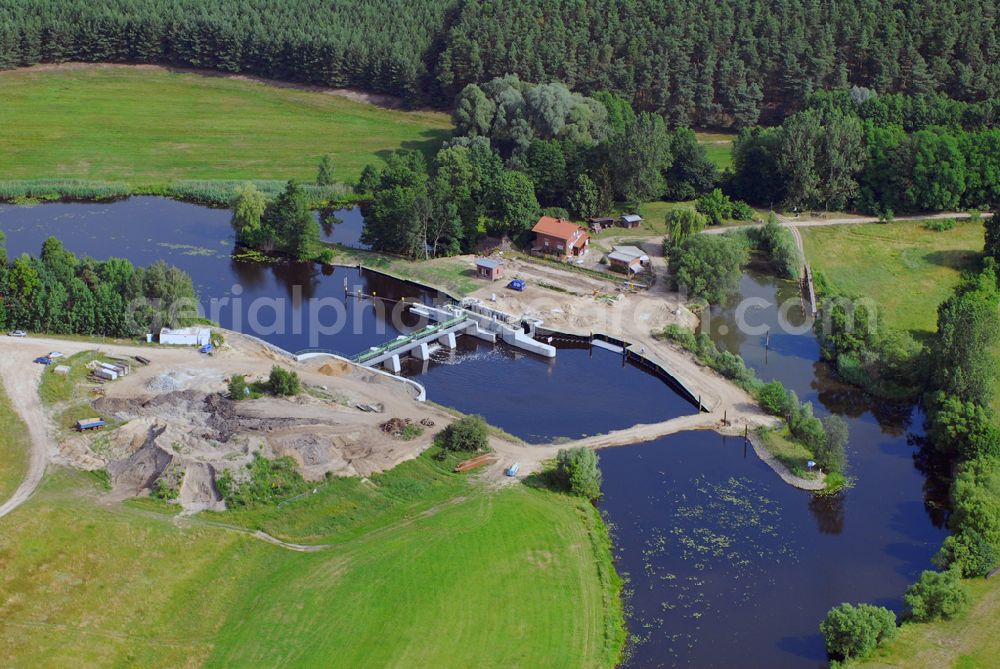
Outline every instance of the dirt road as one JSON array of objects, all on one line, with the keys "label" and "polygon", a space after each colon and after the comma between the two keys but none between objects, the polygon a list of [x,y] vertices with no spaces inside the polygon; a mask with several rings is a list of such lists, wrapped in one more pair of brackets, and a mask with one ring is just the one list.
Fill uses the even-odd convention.
[{"label": "dirt road", "polygon": [[31,362],[31,357],[19,355],[11,355],[9,350],[5,345],[0,355],[0,379],[14,409],[21,417],[27,429],[31,448],[28,458],[28,468],[25,478],[9,499],[0,504],[0,517],[5,516],[26,501],[36,489],[43,477],[50,455],[50,442],[47,436],[47,424],[40,402],[37,389],[42,370],[41,366]]}]

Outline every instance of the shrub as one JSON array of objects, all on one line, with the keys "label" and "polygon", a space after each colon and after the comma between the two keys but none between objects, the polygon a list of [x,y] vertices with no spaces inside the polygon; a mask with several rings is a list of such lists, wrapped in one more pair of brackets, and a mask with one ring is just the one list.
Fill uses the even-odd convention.
[{"label": "shrub", "polygon": [[421,426],[413,423],[411,423],[404,426],[400,433],[400,439],[407,441],[415,439],[421,436],[424,431]]},{"label": "shrub", "polygon": [[935,448],[942,453],[953,456],[957,453],[964,461],[981,457],[1000,458],[1000,429],[994,423],[988,411],[983,407],[973,402],[965,402],[954,396],[938,391],[929,401],[930,415],[928,423],[928,436]]},{"label": "shrub", "polygon": [[831,414],[822,418],[821,423],[825,437],[814,452],[817,463],[827,471],[839,471],[843,469],[846,456],[845,449],[849,436],[847,423],[839,416]]},{"label": "shrub", "polygon": [[856,607],[845,603],[830,610],[820,625],[820,630],[824,638],[827,652],[830,656],[843,659],[864,658],[872,652],[882,643],[893,638],[896,633],[896,618],[894,613],[888,609],[867,604],[860,604]]},{"label": "shrub", "polygon": [[751,228],[746,231],[747,236],[754,248],[767,256],[772,267],[779,275],[789,278],[798,276],[802,263],[801,258],[792,233],[785,227],[780,224],[775,216],[771,213],[763,226],[756,228]]},{"label": "shrub", "polygon": [[765,410],[773,415],[781,416],[785,416],[787,412],[787,400],[788,394],[780,381],[775,380],[760,387],[757,394],[757,399]]},{"label": "shrub", "polygon": [[448,426],[442,433],[441,440],[441,445],[445,450],[474,452],[488,450],[488,444],[489,428],[486,422],[480,415],[470,415],[462,418]]},{"label": "shrub", "polygon": [[727,220],[747,221],[753,219],[754,211],[750,206],[741,201],[734,201],[724,194],[721,189],[717,188],[698,199],[696,203],[696,210],[705,215],[710,225],[718,225]]},{"label": "shrub", "polygon": [[741,357],[728,351],[722,351],[715,357],[715,368],[724,376],[735,381],[742,386],[746,386],[752,383],[755,379],[755,373],[753,369],[747,367]]},{"label": "shrub", "polygon": [[228,391],[231,399],[236,400],[241,400],[251,395],[245,379],[244,375],[233,375],[230,380],[228,386]]},{"label": "shrub", "polygon": [[676,342],[686,349],[693,350],[695,346],[696,340],[695,336],[692,330],[680,325],[672,324],[665,327],[661,335],[664,338]]},{"label": "shrub", "polygon": [[718,303],[737,290],[743,269],[749,262],[749,253],[745,236],[732,234],[714,235],[695,234],[686,237],[676,246],[673,241],[667,244],[671,272],[675,286],[688,291],[692,297],[704,299],[713,303]]},{"label": "shrub", "polygon": [[696,210],[705,215],[710,225],[720,225],[729,217],[732,206],[732,202],[728,196],[723,193],[721,189],[716,188],[709,193],[704,195],[697,200],[696,205]]},{"label": "shrub", "polygon": [[972,529],[968,529],[947,537],[942,546],[932,559],[932,563],[940,569],[958,569],[964,578],[982,577],[987,575],[997,562],[997,555],[993,548],[979,533]]},{"label": "shrub", "polygon": [[908,588],[904,595],[904,601],[911,611],[910,615],[915,620],[923,622],[941,618],[948,619],[962,612],[969,605],[970,599],[968,588],[960,581],[960,572],[956,569],[938,572],[928,570],[923,572],[919,580]]},{"label": "shrub", "polygon": [[941,232],[951,230],[956,227],[956,223],[955,219],[949,218],[942,219],[935,219],[929,220],[924,223],[924,227],[932,231]]},{"label": "shrub", "polygon": [[317,256],[317,261],[323,264],[330,264],[334,261],[335,257],[335,251],[327,247],[320,250]]},{"label": "shrub", "polygon": [[556,465],[553,475],[557,485],[571,493],[592,500],[601,497],[602,474],[598,465],[598,456],[594,450],[582,447],[577,447],[570,449],[562,449],[557,453]]},{"label": "shrub", "polygon": [[1000,545],[1000,465],[997,460],[981,458],[962,463],[952,485],[953,510],[949,522],[952,528],[964,532],[975,531],[996,550]]},{"label": "shrub", "polygon": [[229,508],[256,506],[273,503],[300,493],[309,488],[310,484],[304,480],[298,470],[294,459],[287,456],[271,461],[256,453],[252,462],[247,465],[250,474],[246,480],[237,481],[228,469],[216,481],[218,490]]},{"label": "shrub", "polygon": [[730,219],[738,221],[749,221],[753,219],[755,212],[751,206],[742,201],[733,201],[730,213]]},{"label": "shrub", "polygon": [[274,395],[281,396],[290,396],[297,395],[301,390],[301,384],[297,372],[286,370],[276,365],[271,368],[268,383],[269,389]]}]

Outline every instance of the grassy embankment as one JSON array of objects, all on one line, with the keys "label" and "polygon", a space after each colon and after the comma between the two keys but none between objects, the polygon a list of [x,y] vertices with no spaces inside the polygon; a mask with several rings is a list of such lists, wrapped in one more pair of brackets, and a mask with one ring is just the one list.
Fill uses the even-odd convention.
[{"label": "grassy embankment", "polygon": [[[917,222],[896,222],[888,225],[871,224],[801,229],[808,258],[815,270],[822,271],[833,285],[846,291],[869,296],[881,306],[887,323],[925,338],[935,330],[937,306],[950,296],[964,269],[974,267],[981,256],[984,230],[981,224],[961,222],[952,230],[937,232],[929,230]],[[878,650],[874,658],[859,667],[958,667],[965,669],[994,666],[1000,651],[1000,641],[994,632],[1000,619],[1000,579],[966,581],[975,596],[972,609],[956,620],[919,624],[903,624],[898,639]],[[999,392],[995,395],[994,406],[1000,405]]]},{"label": "grassy embankment", "polygon": [[[94,503],[95,487],[89,476],[57,469],[28,504],[0,521],[0,569],[4,575],[4,594],[0,601],[0,655],[25,666],[59,666],[68,663],[108,666],[470,666],[611,666],[623,641],[622,614],[606,530],[592,506],[568,496],[521,486],[490,492],[425,456],[366,482],[349,478],[318,486],[320,491],[263,511],[222,514],[176,522],[167,507],[149,500],[116,505]],[[332,544],[330,549],[309,554],[272,546],[235,529],[236,524],[262,528],[288,541]]]},{"label": "grassy embankment", "polygon": [[996,633],[1000,620],[1000,583],[996,578],[990,581],[980,579],[966,582],[972,594],[972,607],[954,620],[915,624],[903,623],[895,640],[878,649],[873,657],[864,662],[850,663],[850,667],[884,669],[904,667],[908,669],[992,669],[1000,656],[1000,637]]},{"label": "grassy embankment", "polygon": [[400,147],[434,151],[452,128],[446,113],[392,111],[331,94],[272,86],[237,79],[125,66],[95,66],[58,71],[32,70],[0,73],[0,87],[4,99],[0,132],[0,180],[80,179],[122,182],[134,187],[161,185],[181,180],[261,179],[314,181],[320,156],[331,153],[338,181],[354,182],[366,164],[378,162],[389,152]]},{"label": "grassy embankment", "polygon": [[27,471],[28,455],[30,448],[26,431],[22,421],[11,405],[2,385],[0,385],[0,440],[0,502],[6,501],[13,493],[24,478]]}]

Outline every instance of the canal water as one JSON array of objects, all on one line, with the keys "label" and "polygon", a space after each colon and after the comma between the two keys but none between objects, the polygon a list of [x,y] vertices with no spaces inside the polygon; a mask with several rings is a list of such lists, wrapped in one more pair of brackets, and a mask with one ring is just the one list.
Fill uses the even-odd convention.
[{"label": "canal water", "polygon": [[[705,329],[720,345],[741,354],[763,379],[777,378],[816,405],[817,413],[834,412],[849,420],[851,489],[835,497],[817,497],[788,487],[739,440],[705,432],[674,435],[651,443],[601,451],[605,494],[600,507],[612,525],[618,568],[628,578],[628,624],[634,638],[627,666],[702,666],[819,667],[826,661],[817,625],[828,608],[843,601],[871,601],[901,609],[901,592],[925,568],[945,534],[935,478],[923,475],[917,453],[922,417],[916,409],[878,403],[837,382],[818,360],[818,347],[812,334],[784,334],[777,329],[778,307],[765,305],[742,313],[732,305],[712,311]],[[351,268],[321,268],[315,264],[235,260],[228,212],[157,198],[137,197],[105,204],[55,203],[29,207],[0,205],[0,229],[6,233],[9,254],[38,253],[45,238],[56,234],[72,252],[97,258],[124,257],[141,266],[162,259],[190,273],[202,300],[242,298],[217,315],[221,325],[255,334],[290,351],[319,347],[351,355],[413,328],[416,320],[396,319],[344,294],[344,287],[390,298],[431,302],[439,297],[432,290]],[[428,364],[408,360],[404,372],[424,383],[432,400],[475,414],[531,442],[577,437],[691,413],[694,408],[659,379],[621,362],[619,355],[599,349],[562,348],[554,361],[460,337],[458,351],[439,351]],[[796,286],[750,271],[740,284],[743,295],[771,305],[796,293]],[[324,237],[359,246],[360,212],[351,208],[325,217]],[[325,300],[318,323],[327,327],[339,316],[347,326],[318,337],[309,316],[311,297]],[[770,336],[740,332],[737,320],[771,329]],[[277,326],[262,332],[248,327],[253,316]],[[251,306],[281,299],[283,313]]]},{"label": "canal water", "polygon": [[741,354],[763,380],[777,379],[815,405],[817,415],[835,413],[847,419],[850,431],[848,457],[852,488],[834,496],[817,496],[786,485],[737,438],[724,438],[713,433],[682,433],[647,444],[601,451],[605,493],[600,505],[612,527],[618,568],[627,577],[629,629],[635,640],[626,667],[687,666],[824,667],[825,653],[818,625],[828,609],[843,602],[872,602],[902,611],[901,593],[924,569],[946,535],[943,490],[933,475],[925,476],[919,450],[923,416],[915,407],[886,405],[838,382],[819,360],[819,348],[812,333],[789,334],[779,329],[779,305],[792,299],[788,320],[793,327],[803,322],[796,285],[750,270],[741,281],[742,298],[752,298],[751,308],[739,310],[739,302],[711,310],[704,329],[722,347]]}]

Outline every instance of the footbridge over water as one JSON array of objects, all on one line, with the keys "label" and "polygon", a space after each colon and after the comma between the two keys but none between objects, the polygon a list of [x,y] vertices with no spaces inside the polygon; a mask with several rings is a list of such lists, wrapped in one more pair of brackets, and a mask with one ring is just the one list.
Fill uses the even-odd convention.
[{"label": "footbridge over water", "polygon": [[401,370],[401,357],[409,354],[420,360],[425,360],[442,347],[452,349],[456,348],[456,338],[461,335],[469,335],[490,342],[502,341],[508,344],[545,357],[555,357],[556,347],[535,340],[520,327],[513,325],[513,317],[485,307],[474,301],[468,301],[459,306],[436,307],[416,304],[409,307],[410,312],[432,322],[425,327],[407,335],[402,335],[378,347],[374,347],[354,357],[353,361],[364,366],[373,367],[381,365],[397,375]]}]

